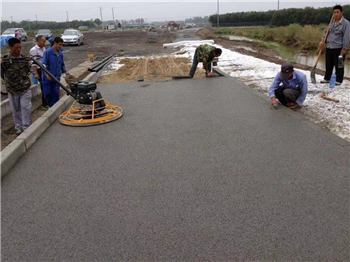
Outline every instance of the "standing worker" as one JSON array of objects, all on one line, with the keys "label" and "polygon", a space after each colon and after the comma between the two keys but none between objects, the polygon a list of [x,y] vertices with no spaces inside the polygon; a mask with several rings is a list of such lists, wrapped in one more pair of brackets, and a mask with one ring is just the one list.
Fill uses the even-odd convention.
[{"label": "standing worker", "polygon": [[[333,9],[334,20],[331,25],[330,31],[326,43],[327,43],[326,54],[326,72],[324,78],[320,83],[330,83],[331,75],[335,66],[336,74],[336,85],[340,85],[343,81],[344,71],[344,67],[338,68],[338,60],[340,56],[345,62],[345,55],[346,55],[350,40],[350,24],[348,20],[343,17],[343,11],[341,5],[336,5]],[[322,41],[319,46],[320,50],[323,48]],[[325,34],[322,40],[327,36]]]},{"label": "standing worker", "polygon": [[48,40],[50,44],[50,47],[52,47],[54,43],[54,38],[50,37]]},{"label": "standing worker", "polygon": [[[28,74],[29,74],[31,69],[31,65],[30,61],[19,59],[25,57],[21,52],[21,41],[16,38],[12,38],[8,40],[10,51],[10,53],[5,55],[1,61],[1,67],[4,71],[5,86],[8,92],[8,96],[10,107],[15,125],[16,134],[20,134],[31,125],[31,111],[32,105],[31,100],[32,96],[30,88],[31,84]],[[7,60],[11,59],[11,62],[7,61]]]},{"label": "standing worker", "polygon": [[206,72],[206,77],[210,77],[212,76],[211,67],[211,63],[214,58],[215,57],[219,57],[223,51],[219,48],[218,48],[205,44],[197,47],[193,58],[193,63],[189,74],[191,78],[193,78],[199,62],[203,62],[203,66]]},{"label": "standing worker", "polygon": [[21,41],[22,37],[22,35],[20,31],[18,30],[20,29],[15,29],[15,38],[16,38]]},{"label": "standing worker", "polygon": [[[45,36],[40,35],[36,37],[36,40],[37,44],[30,50],[30,54],[34,60],[35,60],[40,63],[42,63],[42,59],[45,51],[46,50],[45,48],[46,40]],[[48,107],[46,102],[43,89],[42,78],[42,73],[41,68],[40,68],[35,64],[33,64],[32,69],[34,73],[34,77],[38,80],[41,88],[42,96],[42,106],[46,108],[47,107]]]},{"label": "standing worker", "polygon": [[[61,50],[63,45],[63,39],[57,36],[54,40],[54,45],[46,50],[44,53],[42,63],[54,77],[60,81],[62,73],[69,75],[65,67],[64,59],[63,54]],[[51,107],[59,100],[60,86],[54,81],[44,72],[42,74],[43,84],[43,88],[46,101],[48,106]]]},{"label": "standing worker", "polygon": [[308,90],[308,86],[307,79],[305,74],[299,71],[295,71],[293,66],[290,62],[285,62],[281,67],[281,71],[277,73],[277,75],[269,89],[269,94],[271,101],[272,106],[278,106],[277,98],[280,102],[280,103],[292,109],[302,105],[306,97]]}]

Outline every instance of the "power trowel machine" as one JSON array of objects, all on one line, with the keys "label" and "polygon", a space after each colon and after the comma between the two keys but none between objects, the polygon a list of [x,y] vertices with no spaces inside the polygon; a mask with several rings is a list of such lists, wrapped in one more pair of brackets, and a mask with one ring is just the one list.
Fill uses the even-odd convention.
[{"label": "power trowel machine", "polygon": [[106,123],[116,120],[122,116],[124,110],[120,107],[111,105],[108,101],[103,98],[100,92],[96,90],[97,87],[95,82],[81,81],[83,82],[75,82],[70,84],[70,90],[65,86],[47,70],[45,66],[31,58],[5,59],[4,63],[27,63],[31,62],[39,67],[54,81],[69,95],[73,97],[75,100],[69,110],[63,113],[59,117],[59,122],[64,125],[73,126],[88,126]]}]

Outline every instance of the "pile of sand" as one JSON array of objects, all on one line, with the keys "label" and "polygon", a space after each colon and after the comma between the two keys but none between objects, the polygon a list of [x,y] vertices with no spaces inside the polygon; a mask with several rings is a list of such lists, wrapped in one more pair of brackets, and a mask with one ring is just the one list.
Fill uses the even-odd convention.
[{"label": "pile of sand", "polygon": [[[138,81],[139,77],[143,77],[145,81],[151,81],[170,80],[173,76],[188,75],[192,64],[192,61],[186,58],[177,58],[170,56],[169,57],[149,58],[126,58],[121,60],[119,64],[125,65],[117,70],[101,77],[100,83],[111,83],[130,82],[134,82]],[[205,77],[205,71],[198,68],[195,75],[195,78],[200,78]]]}]

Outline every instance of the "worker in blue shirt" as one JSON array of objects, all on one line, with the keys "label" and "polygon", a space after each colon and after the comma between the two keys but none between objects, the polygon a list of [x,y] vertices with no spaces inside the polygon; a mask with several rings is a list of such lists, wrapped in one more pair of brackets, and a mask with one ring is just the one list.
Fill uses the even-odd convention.
[{"label": "worker in blue shirt", "polygon": [[305,74],[299,71],[294,70],[293,64],[286,62],[281,67],[281,71],[278,73],[269,89],[269,95],[271,100],[271,104],[276,107],[278,105],[278,101],[282,104],[292,109],[302,105],[306,98],[308,90],[308,86],[307,79]]},{"label": "worker in blue shirt", "polygon": [[[46,50],[44,53],[42,63],[48,70],[52,75],[60,81],[62,73],[66,73],[66,75],[69,75],[65,67],[64,58],[61,49],[63,45],[63,39],[57,36],[54,40],[54,45]],[[52,107],[59,99],[60,88],[58,84],[54,81],[44,72],[42,74],[44,95],[47,103],[49,107]]]}]

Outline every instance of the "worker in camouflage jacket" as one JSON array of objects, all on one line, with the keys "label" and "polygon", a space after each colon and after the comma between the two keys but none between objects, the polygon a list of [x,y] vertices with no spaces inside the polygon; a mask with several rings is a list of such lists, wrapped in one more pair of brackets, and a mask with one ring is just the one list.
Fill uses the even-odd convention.
[{"label": "worker in camouflage jacket", "polygon": [[218,48],[205,44],[197,47],[195,52],[191,69],[189,74],[191,78],[193,78],[199,62],[203,62],[203,68],[205,69],[207,78],[212,76],[211,67],[211,62],[213,61],[214,57],[219,57],[223,51],[219,48]]},{"label": "worker in camouflage jacket", "polygon": [[10,53],[3,56],[1,60],[1,67],[4,72],[4,76],[5,84],[8,94],[9,103],[13,118],[15,124],[16,134],[20,134],[31,125],[31,109],[32,105],[31,100],[32,97],[30,88],[31,84],[29,77],[29,75],[31,68],[31,64],[30,60],[25,57],[21,52],[21,41],[16,38],[11,38],[8,42],[10,50]]}]

